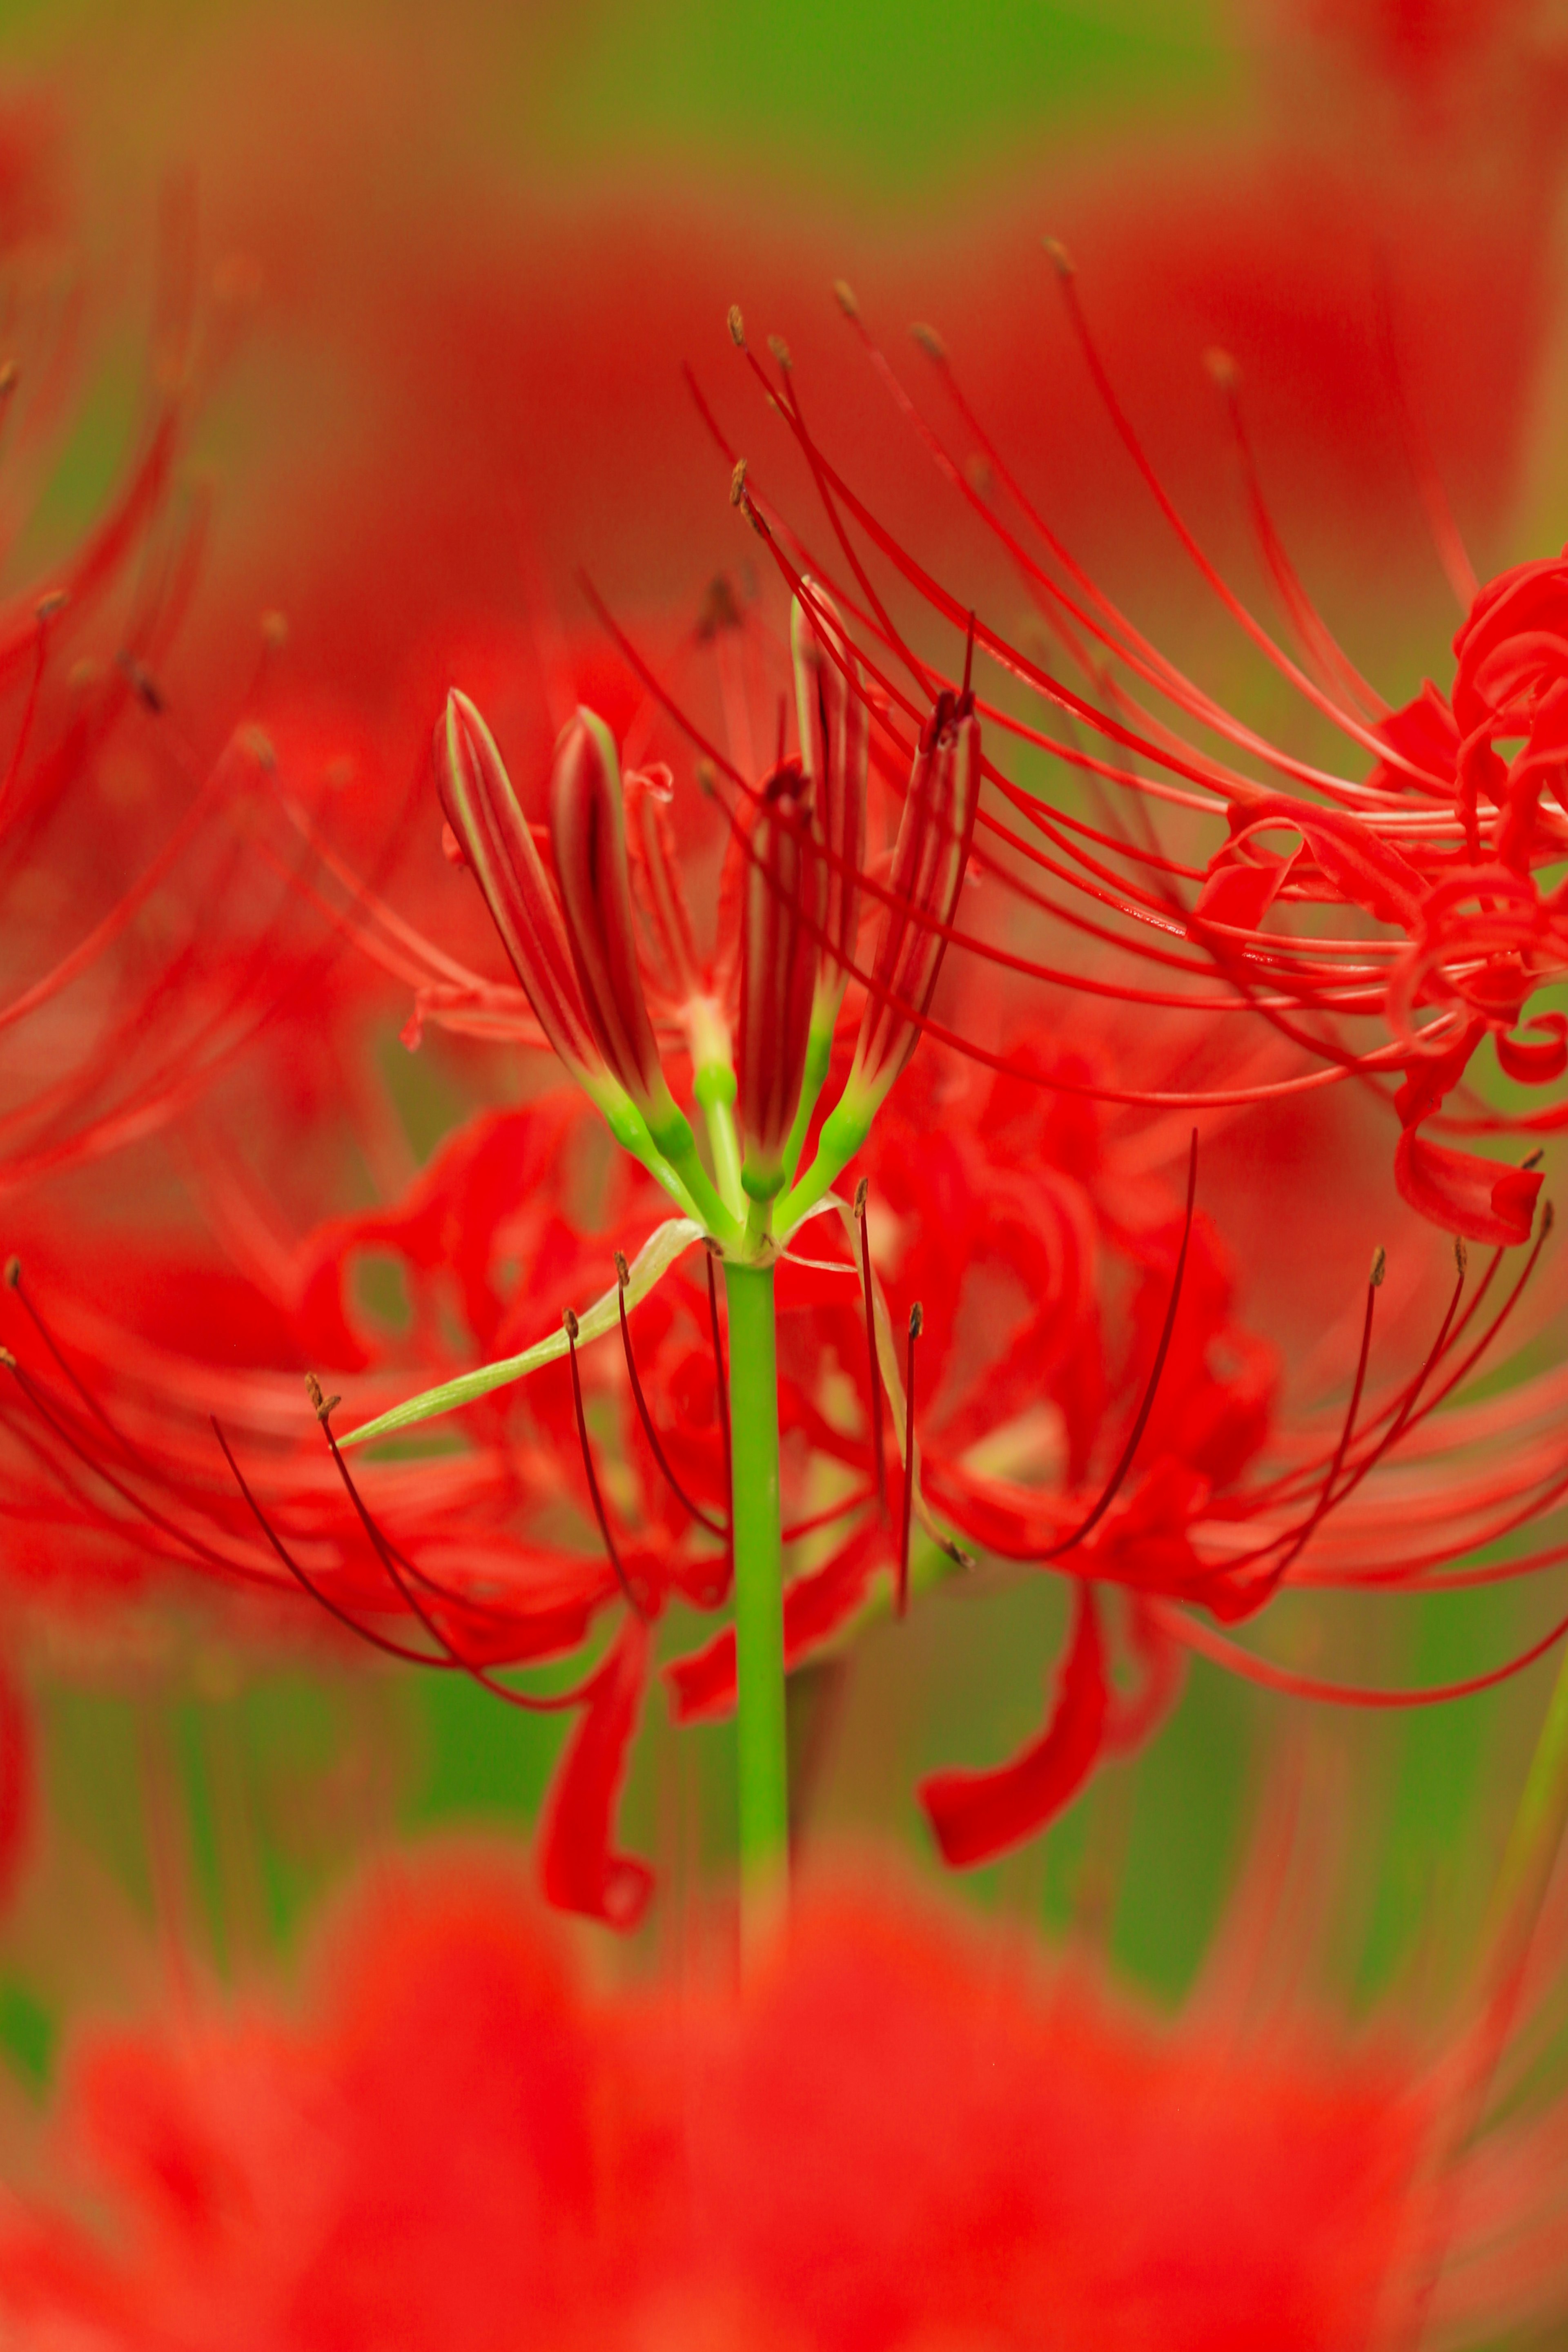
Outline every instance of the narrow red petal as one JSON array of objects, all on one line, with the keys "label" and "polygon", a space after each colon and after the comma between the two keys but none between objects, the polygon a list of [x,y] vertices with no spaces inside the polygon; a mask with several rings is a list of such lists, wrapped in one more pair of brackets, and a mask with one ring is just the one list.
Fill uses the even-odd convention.
[{"label": "narrow red petal", "polygon": [[621,1634],[587,1688],[584,1711],[559,1766],[541,1826],[541,1878],[547,1899],[559,1908],[603,1920],[615,1928],[628,1932],[639,1923],[653,1889],[653,1874],[642,1861],[612,1852],[616,1805],[623,1781],[630,1743],[641,1711],[648,1664],[648,1637],[644,1622],[630,1613]]},{"label": "narrow red petal", "polygon": [[1050,1723],[1041,1736],[1006,1764],[990,1771],[953,1770],[928,1776],[917,1792],[945,1860],[951,1868],[970,1868],[989,1861],[1037,1833],[1069,1802],[1092,1770],[1104,1740],[1110,1696],[1098,1611],[1092,1586],[1082,1584],[1077,1589],[1074,1631]]},{"label": "narrow red petal", "polygon": [[1512,1169],[1495,1160],[1430,1143],[1413,1128],[1402,1133],[1395,1152],[1395,1176],[1401,1196],[1424,1217],[1439,1227],[1481,1244],[1514,1245],[1529,1241],[1542,1178],[1539,1171]]}]

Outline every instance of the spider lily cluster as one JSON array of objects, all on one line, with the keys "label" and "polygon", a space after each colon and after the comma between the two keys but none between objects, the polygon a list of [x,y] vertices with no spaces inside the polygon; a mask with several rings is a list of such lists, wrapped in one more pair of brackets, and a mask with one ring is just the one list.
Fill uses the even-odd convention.
[{"label": "spider lily cluster", "polygon": [[[1470,598],[1452,686],[1391,711],[1332,639],[1281,550],[1248,451],[1232,371],[1218,369],[1288,642],[1265,630],[1209,563],[1160,485],[1103,370],[1062,257],[1053,256],[1071,320],[1118,434],[1224,613],[1370,769],[1359,781],[1283,750],[1202,692],[1096,585],[1028,499],[929,330],[917,338],[951,411],[941,430],[916,405],[841,288],[843,316],[926,456],[1014,572],[1061,656],[1042,661],[948,593],[886,530],[808,430],[788,353],[770,377],[732,317],[731,338],[805,469],[831,546],[813,546],[701,403],[733,468],[733,496],[790,599],[787,653],[753,697],[749,740],[778,734],[769,766],[706,732],[674,685],[605,613],[601,614],[681,767],[626,751],[592,709],[568,719],[547,767],[544,824],[529,823],[481,709],[454,689],[434,736],[447,856],[476,883],[519,988],[484,980],[412,923],[333,841],[298,764],[249,710],[141,880],[2,1016],[16,1027],[110,957],[133,918],[243,806],[279,878],[288,923],[326,917],[329,953],[278,956],[275,924],[195,1055],[119,1120],[89,1108],[121,1045],[157,1026],[128,985],[82,1074],[38,1099],[79,1158],[157,1127],[187,1128],[225,1230],[249,1234],[255,1207],[191,1108],[277,1013],[302,1037],[345,941],[415,998],[414,1022],[550,1050],[574,1085],[464,1128],[398,1202],[308,1231],[278,1286],[290,1353],[349,1381],[361,1418],[302,1447],[277,1355],[216,1373],[199,1345],[149,1343],[28,1258],[6,1294],[9,1473],[22,1551],[198,1566],[277,1600],[302,1593],[384,1654],[577,1718],[544,1824],[544,1883],[559,1903],[630,1925],[651,1891],[645,1865],[616,1851],[615,1802],[670,1603],[737,1613],[698,1649],[661,1662],[678,1717],[746,1706],[745,1553],[759,1549],[769,1836],[781,1835],[781,1674],[927,1583],[980,1564],[1053,1569],[1073,1579],[1072,1624],[1040,1735],[999,1768],[936,1774],[922,1794],[940,1851],[958,1866],[987,1860],[1049,1822],[1100,1761],[1149,1735],[1195,1651],[1273,1687],[1371,1706],[1433,1697],[1281,1666],[1236,1633],[1285,1588],[1431,1590],[1534,1573],[1564,1557],[1557,1541],[1475,1563],[1557,1509],[1568,1490],[1558,1372],[1535,1371],[1497,1400],[1467,1402],[1465,1384],[1532,1331],[1534,1275],[1549,1234],[1538,1172],[1458,1147],[1478,1134],[1549,1134],[1559,1107],[1505,1113],[1471,1090],[1485,1041],[1511,1081],[1550,1090],[1568,1056],[1562,1016],[1534,1003],[1562,968],[1554,866],[1565,834],[1560,562],[1525,566]],[[1393,1117],[1396,1182],[1413,1210],[1461,1240],[1452,1292],[1417,1335],[1410,1239],[1397,1249],[1396,1370],[1378,1327],[1384,1259],[1324,1331],[1321,1404],[1283,1426],[1275,1349],[1240,1317],[1223,1242],[1198,1207],[1195,1119],[1313,1097],[1354,1080]],[[414,1320],[398,1347],[367,1334],[349,1286],[365,1252],[391,1253],[407,1276]],[[1014,780],[998,749],[1023,744],[1059,761],[1091,796],[1092,816]],[[465,1448],[390,1459],[355,1450],[459,1412]],[[42,802],[55,751],[22,708],[13,808]],[[706,800],[722,840],[706,905],[688,879],[687,812]],[[758,635],[727,590],[697,634],[721,664]],[[952,633],[952,677],[917,650],[894,592]],[[1518,1671],[1561,1637],[1558,1625],[1453,1685],[1466,1692]],[[579,1180],[593,1107],[615,1144],[586,1210]],[[141,656],[131,714],[184,756]],[[1028,933],[1051,921],[1087,943],[1079,962],[1046,963]],[[566,1689],[523,1687],[510,1670],[581,1653]],[[256,1004],[271,950],[290,978],[271,1012]],[[965,1284],[983,1273],[994,1303],[977,1320]],[[33,622],[37,680],[54,608]]]}]

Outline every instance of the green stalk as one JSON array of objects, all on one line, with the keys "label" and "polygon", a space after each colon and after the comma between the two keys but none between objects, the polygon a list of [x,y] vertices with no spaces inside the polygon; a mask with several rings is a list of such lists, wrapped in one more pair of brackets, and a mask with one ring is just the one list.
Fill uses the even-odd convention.
[{"label": "green stalk", "polygon": [[825,1119],[820,1135],[817,1152],[810,1166],[776,1204],[775,1223],[781,1237],[786,1238],[799,1222],[827,1193],[841,1172],[864,1142],[876,1105],[851,1099],[847,1092]]},{"label": "green stalk", "polygon": [[745,1196],[742,1184],[740,1153],[733,1110],[737,1083],[728,1063],[699,1066],[695,1073],[693,1092],[703,1110],[713,1155],[716,1187],[727,1208],[737,1215],[744,1213]]},{"label": "green stalk", "polygon": [[814,1110],[830,1069],[837,1005],[822,1018],[814,1014],[810,1030],[799,1107],[782,1155],[786,1183],[794,1178]]},{"label": "green stalk", "polygon": [[727,1307],[732,1463],[732,1528],[737,1674],[737,1777],[743,1964],[752,1965],[773,1940],[783,1910],[787,1884],[789,1831],[782,1607],[782,1558],[773,1267],[725,1261],[724,1271]]}]

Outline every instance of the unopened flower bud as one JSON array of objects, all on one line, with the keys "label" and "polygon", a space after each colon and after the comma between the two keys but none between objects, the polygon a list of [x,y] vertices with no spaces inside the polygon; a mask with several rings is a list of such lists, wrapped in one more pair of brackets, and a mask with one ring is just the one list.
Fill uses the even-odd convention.
[{"label": "unopened flower bud", "polygon": [[610,730],[594,713],[580,709],[558,739],[552,768],[549,807],[550,839],[570,948],[590,1026],[604,1061],[644,1117],[655,1139],[662,1143],[674,1127],[689,1132],[668,1091],[648,1013],[639,965],[629,878],[623,794],[617,754]]},{"label": "unopened flower bud", "polygon": [[745,1144],[744,1185],[755,1198],[768,1199],[786,1179],[785,1150],[800,1097],[810,1036],[822,927],[823,864],[812,829],[812,782],[798,761],[783,761],[766,782],[752,830],[742,918],[742,958],[737,1051],[738,1105]]},{"label": "unopened flower bud", "polygon": [[823,949],[817,977],[815,1013],[820,1025],[830,1028],[841,1004],[854,956],[861,905],[860,875],[864,862],[868,754],[868,713],[855,688],[859,671],[835,606],[812,583],[807,583],[810,609],[797,600],[791,614],[791,639],[801,758],[813,789],[816,826],[824,849]]},{"label": "unopened flower bud", "polygon": [[466,696],[454,689],[435,731],[434,763],[439,795],[463,860],[473,870],[502,942],[546,1036],[564,1065],[600,1100],[609,1074],[590,1024],[560,909],[493,738],[476,708]]}]

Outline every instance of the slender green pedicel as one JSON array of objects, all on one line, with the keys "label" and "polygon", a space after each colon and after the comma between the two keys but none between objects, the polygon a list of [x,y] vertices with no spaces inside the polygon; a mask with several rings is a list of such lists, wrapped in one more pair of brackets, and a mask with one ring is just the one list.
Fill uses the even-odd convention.
[{"label": "slender green pedicel", "polygon": [[770,1941],[781,1909],[787,1882],[789,1834],[779,1429],[773,1267],[726,1262],[733,1486],[734,1604],[737,1676],[737,1788],[744,1953],[752,1961]]}]

